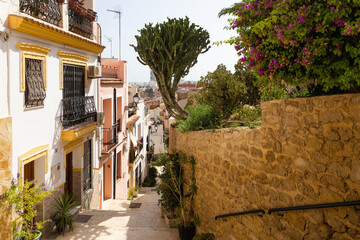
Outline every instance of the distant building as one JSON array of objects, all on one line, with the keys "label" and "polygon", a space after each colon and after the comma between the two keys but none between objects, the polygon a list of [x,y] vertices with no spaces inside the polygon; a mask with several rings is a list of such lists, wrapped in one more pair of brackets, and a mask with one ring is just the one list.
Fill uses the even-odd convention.
[{"label": "distant building", "polygon": [[150,125],[149,117],[146,114],[144,101],[140,99],[140,101],[137,105],[135,114],[129,117],[127,124],[127,130],[128,136],[127,144],[129,163],[128,172],[129,178],[127,184],[128,188],[133,188],[136,186],[141,186],[148,172],[148,168],[147,155],[149,127]]}]

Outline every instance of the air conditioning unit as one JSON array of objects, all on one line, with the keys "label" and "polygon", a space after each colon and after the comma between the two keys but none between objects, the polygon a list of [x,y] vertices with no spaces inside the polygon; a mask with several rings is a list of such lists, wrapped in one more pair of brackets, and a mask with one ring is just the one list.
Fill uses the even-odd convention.
[{"label": "air conditioning unit", "polygon": [[102,76],[101,71],[101,67],[99,66],[89,66],[88,69],[88,78],[101,78]]},{"label": "air conditioning unit", "polygon": [[97,125],[99,126],[104,124],[104,112],[97,112]]}]

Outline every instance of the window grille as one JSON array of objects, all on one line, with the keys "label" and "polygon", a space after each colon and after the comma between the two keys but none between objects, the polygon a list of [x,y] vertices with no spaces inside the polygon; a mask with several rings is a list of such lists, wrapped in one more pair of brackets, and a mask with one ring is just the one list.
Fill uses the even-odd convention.
[{"label": "window grille", "polygon": [[85,96],[85,67],[81,66],[72,65],[68,64],[64,64],[63,67],[63,97],[64,99],[69,98],[81,97]]},{"label": "window grille", "polygon": [[25,105],[26,107],[30,107],[43,106],[44,102],[44,100],[46,97],[46,93],[44,84],[43,65],[43,61],[34,59],[26,58],[25,61],[25,79],[26,83],[25,92]]},{"label": "window grille", "polygon": [[92,166],[91,155],[92,157],[91,150],[91,140],[89,140],[84,143],[84,155],[83,159],[84,163],[83,168],[83,190],[85,191],[92,188]]}]

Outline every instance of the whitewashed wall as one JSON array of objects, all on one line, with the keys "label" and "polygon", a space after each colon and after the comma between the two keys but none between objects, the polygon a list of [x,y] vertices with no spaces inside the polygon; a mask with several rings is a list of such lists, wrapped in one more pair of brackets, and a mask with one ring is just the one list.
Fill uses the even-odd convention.
[{"label": "whitewashed wall", "polygon": [[[13,176],[16,176],[19,168],[18,163],[18,159],[20,155],[38,146],[49,144],[48,158],[49,164],[49,170],[45,177],[45,182],[51,184],[50,178],[51,174],[51,167],[63,161],[63,147],[70,142],[61,141],[61,138],[60,105],[62,97],[62,91],[60,88],[60,60],[58,55],[58,51],[70,52],[90,57],[87,65],[95,65],[97,62],[97,55],[91,53],[28,35],[20,33],[14,31],[9,38],[9,60],[10,64],[9,68],[10,102],[10,114],[13,118]],[[17,42],[22,42],[40,45],[51,49],[47,56],[46,63],[47,89],[43,108],[29,110],[25,110],[24,99],[24,92],[20,92],[20,52],[17,46]],[[88,80],[85,92],[85,96],[94,96],[96,100],[96,80]],[[62,166],[61,178],[57,183],[53,183],[55,188],[65,181],[65,170]],[[92,150],[94,165],[97,160],[98,147],[93,147]],[[95,133],[88,136],[88,138],[92,138],[93,145],[95,141]]]}]

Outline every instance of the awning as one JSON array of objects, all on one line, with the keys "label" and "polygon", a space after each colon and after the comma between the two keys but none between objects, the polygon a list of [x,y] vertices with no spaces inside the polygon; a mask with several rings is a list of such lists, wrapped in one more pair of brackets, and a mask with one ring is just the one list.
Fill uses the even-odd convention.
[{"label": "awning", "polygon": [[141,116],[136,115],[131,116],[128,120],[127,124],[127,128],[130,128],[128,127],[133,126],[140,117]]}]

